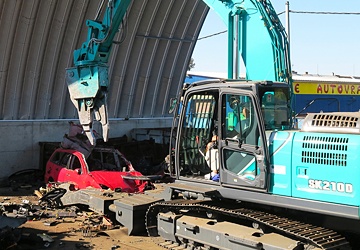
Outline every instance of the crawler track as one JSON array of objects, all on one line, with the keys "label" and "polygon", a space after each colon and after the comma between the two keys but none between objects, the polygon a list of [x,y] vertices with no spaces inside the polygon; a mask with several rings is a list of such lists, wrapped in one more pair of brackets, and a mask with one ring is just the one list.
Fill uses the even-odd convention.
[{"label": "crawler track", "polygon": [[[168,202],[161,202],[151,205],[148,210],[146,216],[146,225],[149,236],[153,237],[158,236],[157,223],[157,214],[161,212],[166,212],[171,211],[177,214],[181,214],[182,211],[191,212],[213,214],[224,217],[231,217],[234,219],[243,219],[256,223],[262,227],[270,228],[278,233],[305,243],[314,247],[327,250],[334,249],[351,249],[348,241],[343,236],[332,230],[293,220],[268,213],[245,208],[225,208],[217,206],[209,202],[203,202],[188,200],[175,200]],[[159,244],[168,249],[182,249],[180,245],[167,242],[161,242],[160,240]]]}]

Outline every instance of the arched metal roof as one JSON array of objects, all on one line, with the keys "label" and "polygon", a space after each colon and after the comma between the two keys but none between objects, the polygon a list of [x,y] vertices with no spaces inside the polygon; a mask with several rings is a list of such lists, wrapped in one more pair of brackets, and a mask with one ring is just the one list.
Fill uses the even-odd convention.
[{"label": "arched metal roof", "polygon": [[[2,58],[0,62],[0,120],[28,120],[77,118],[77,111],[71,102],[65,81],[65,68],[73,66],[73,50],[79,48],[85,40],[87,30],[85,20],[94,18],[99,5],[99,0],[0,0],[0,54]],[[166,116],[170,98],[175,97],[181,87],[195,43],[209,8],[200,0],[134,0],[128,10],[126,22],[116,39],[123,42],[119,45],[114,45],[109,62],[110,81],[109,106],[109,118],[159,117]]]}]

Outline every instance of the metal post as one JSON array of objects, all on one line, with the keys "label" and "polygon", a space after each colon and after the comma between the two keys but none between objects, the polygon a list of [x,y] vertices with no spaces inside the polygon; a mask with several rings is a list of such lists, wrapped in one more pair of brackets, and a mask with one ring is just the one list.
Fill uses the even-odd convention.
[{"label": "metal post", "polygon": [[240,43],[239,34],[240,36],[239,27],[239,16],[237,13],[235,16],[235,64],[234,68],[235,74],[235,79],[239,79],[240,73],[240,66],[239,47],[239,41]]},{"label": "metal post", "polygon": [[285,27],[288,39],[288,42],[290,46],[290,25],[289,12],[290,14],[289,6],[289,2],[288,0],[285,4],[285,8],[286,22]]},{"label": "metal post", "polygon": [[228,77],[229,79],[233,79],[233,74],[234,64],[233,60],[234,56],[234,40],[233,42],[234,36],[234,20],[232,15],[230,14],[229,13],[229,17],[228,34]]}]

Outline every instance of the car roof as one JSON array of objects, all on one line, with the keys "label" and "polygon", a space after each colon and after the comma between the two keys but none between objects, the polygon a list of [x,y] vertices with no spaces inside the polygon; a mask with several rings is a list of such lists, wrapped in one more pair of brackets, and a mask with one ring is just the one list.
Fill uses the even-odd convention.
[{"label": "car roof", "polygon": [[[61,148],[57,148],[54,152],[60,152],[76,154],[82,154],[79,150],[66,148],[59,147]],[[98,152],[116,152],[117,150],[117,149],[110,147],[96,147],[91,151]]]}]

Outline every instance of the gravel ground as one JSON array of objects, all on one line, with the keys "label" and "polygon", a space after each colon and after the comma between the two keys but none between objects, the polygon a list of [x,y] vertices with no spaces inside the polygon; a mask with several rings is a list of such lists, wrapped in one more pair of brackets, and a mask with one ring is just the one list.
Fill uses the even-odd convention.
[{"label": "gravel ground", "polygon": [[[10,231],[11,237],[19,236],[20,240],[13,247],[5,247],[4,241],[4,237],[0,238],[0,249],[97,249],[127,249],[131,250],[140,249],[165,249],[158,246],[148,236],[127,236],[127,229],[118,225],[109,225],[102,215],[96,214],[90,211],[80,210],[75,211],[55,209],[57,210],[44,211],[56,216],[50,218],[36,216],[28,217],[25,223],[15,229]],[[24,188],[14,191],[10,188],[0,188],[0,203],[2,207],[9,215],[14,216],[14,212],[19,213],[20,204],[31,205],[37,207],[39,198],[34,193],[35,190],[31,188]],[[62,214],[67,214],[70,216],[57,217],[55,213]]]}]

